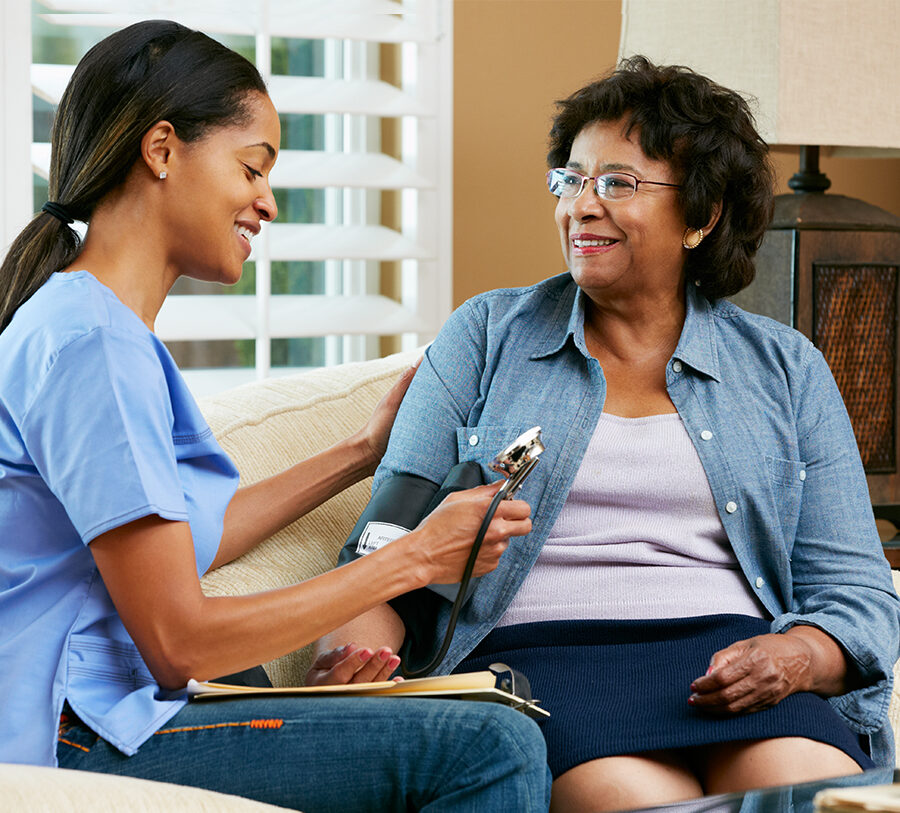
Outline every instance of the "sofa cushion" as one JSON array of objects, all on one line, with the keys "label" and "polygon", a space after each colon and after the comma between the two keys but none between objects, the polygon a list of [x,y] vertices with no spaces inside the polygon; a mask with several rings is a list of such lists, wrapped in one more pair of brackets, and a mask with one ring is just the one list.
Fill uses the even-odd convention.
[{"label": "sofa cushion", "polygon": [[208,790],[148,780],[85,771],[17,764],[0,764],[0,808],[6,811],[28,811],[32,813],[55,813],[62,810],[71,813],[157,813],[161,811],[178,811],[184,813],[277,813],[285,808]]},{"label": "sofa cushion", "polygon": [[[224,450],[230,455],[241,474],[241,485],[248,485],[275,474],[345,438],[363,426],[377,403],[403,370],[413,363],[421,351],[413,351],[366,362],[350,363],[248,384],[200,401],[201,409]],[[344,491],[277,534],[241,558],[206,575],[201,582],[207,595],[244,594],[286,586],[310,578],[334,567],[340,549],[370,497],[370,478]],[[264,665],[274,685],[301,685],[311,659],[311,647],[306,648]]]}]

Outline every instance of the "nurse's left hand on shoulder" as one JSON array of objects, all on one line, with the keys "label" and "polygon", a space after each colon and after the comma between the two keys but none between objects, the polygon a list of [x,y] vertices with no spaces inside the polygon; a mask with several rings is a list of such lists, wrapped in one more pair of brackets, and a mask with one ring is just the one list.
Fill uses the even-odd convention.
[{"label": "nurse's left hand on shoulder", "polygon": [[399,665],[401,659],[385,646],[376,650],[349,643],[342,647],[322,653],[315,660],[306,675],[306,686],[376,682],[389,680],[391,675]]},{"label": "nurse's left hand on shoulder", "polygon": [[773,705],[792,693],[806,690],[811,664],[810,652],[803,642],[783,634],[766,634],[737,642],[713,655],[707,674],[693,681],[688,702],[696,708],[710,713],[729,714],[757,711]]},{"label": "nurse's left hand on shoulder", "polygon": [[422,360],[421,356],[413,365],[405,370],[387,393],[380,399],[367,423],[361,431],[371,455],[371,465],[373,473],[386,450],[390,434],[397,412],[409,386]]}]

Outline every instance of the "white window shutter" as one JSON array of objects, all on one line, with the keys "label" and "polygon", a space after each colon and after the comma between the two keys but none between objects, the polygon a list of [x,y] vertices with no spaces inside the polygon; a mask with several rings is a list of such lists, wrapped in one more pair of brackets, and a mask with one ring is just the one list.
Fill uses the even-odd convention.
[{"label": "white window shutter", "polygon": [[[270,179],[275,190],[321,190],[322,216],[314,221],[297,220],[268,224],[254,241],[255,288],[235,294],[173,293],[165,303],[156,324],[157,334],[167,342],[254,342],[253,362],[235,369],[184,369],[186,378],[199,395],[297,367],[274,368],[270,350],[276,340],[320,337],[324,344],[318,363],[359,360],[378,354],[377,336],[401,336],[404,349],[430,341],[450,312],[452,300],[452,0],[314,0],[175,3],[171,0],[44,0],[43,22],[70,31],[102,29],[101,35],[142,19],[169,18],[230,43],[229,37],[252,38],[257,64],[281,116],[323,117],[323,143],[314,149],[283,148]],[[273,73],[273,40],[321,41],[322,68],[315,77]],[[315,293],[273,292],[273,265],[281,263],[313,263],[325,281]],[[33,96],[56,105],[72,71],[72,65],[31,64]],[[395,43],[402,51],[402,82],[400,88],[379,77],[378,44]],[[401,155],[393,158],[381,151],[379,121],[387,116],[400,120]],[[379,262],[397,262],[401,269],[401,294],[392,300],[379,289]],[[380,193],[397,190],[401,201],[401,228],[381,225]],[[51,153],[47,143],[33,143],[30,150],[34,172],[46,178]],[[13,214],[1,209],[4,228],[15,221]],[[6,93],[14,84],[6,73],[1,75]],[[4,145],[4,170],[14,166]],[[10,129],[13,116],[6,115],[3,130]]]}]

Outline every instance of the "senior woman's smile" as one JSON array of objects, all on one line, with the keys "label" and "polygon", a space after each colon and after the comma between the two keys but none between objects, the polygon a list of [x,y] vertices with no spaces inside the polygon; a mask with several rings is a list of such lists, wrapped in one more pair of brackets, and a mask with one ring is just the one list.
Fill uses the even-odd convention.
[{"label": "senior woman's smile", "polygon": [[671,290],[682,286],[685,251],[681,244],[686,224],[677,199],[678,178],[668,162],[648,158],[639,145],[637,130],[625,136],[625,121],[610,122],[594,122],[584,127],[574,139],[566,166],[582,189],[566,189],[557,204],[556,219],[565,260],[577,283],[588,292],[610,286],[632,285],[640,279],[642,290],[650,283]]}]

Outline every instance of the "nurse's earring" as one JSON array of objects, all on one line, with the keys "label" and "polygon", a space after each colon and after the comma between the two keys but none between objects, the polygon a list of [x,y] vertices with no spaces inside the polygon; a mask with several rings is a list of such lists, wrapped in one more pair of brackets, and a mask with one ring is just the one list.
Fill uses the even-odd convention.
[{"label": "nurse's earring", "polygon": [[684,232],[682,242],[683,247],[688,250],[692,250],[698,247],[704,238],[704,233],[702,228],[694,229],[688,226]]},{"label": "nurse's earring", "polygon": [[167,178],[167,174],[166,170],[162,170],[159,174],[159,178],[160,180],[164,180]]}]

